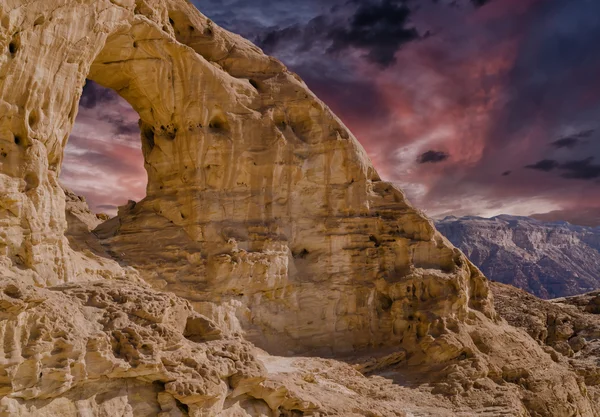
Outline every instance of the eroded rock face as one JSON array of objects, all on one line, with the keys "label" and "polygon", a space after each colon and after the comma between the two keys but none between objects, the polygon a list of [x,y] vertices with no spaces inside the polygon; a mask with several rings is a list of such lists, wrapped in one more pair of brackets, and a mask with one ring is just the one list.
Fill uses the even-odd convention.
[{"label": "eroded rock face", "polygon": [[90,409],[98,415],[154,415],[174,409],[188,409],[192,415],[215,414],[222,410],[224,401],[238,387],[260,383],[266,375],[263,365],[255,358],[251,344],[237,339],[225,339],[209,319],[194,312],[190,304],[170,294],[156,292],[139,284],[119,281],[106,281],[84,284],[71,284],[45,289],[25,286],[17,281],[3,280],[0,290],[0,332],[3,342],[0,370],[0,416],[27,415],[78,416]]},{"label": "eroded rock face", "polygon": [[[39,1],[1,0],[0,6],[0,163],[0,282],[3,287],[4,357],[0,359],[1,413],[27,415],[43,408],[46,415],[77,415],[79,407],[90,415],[230,416],[261,415],[388,415],[401,407],[393,393],[415,390],[425,402],[453,412],[592,416],[595,411],[582,383],[568,367],[555,363],[529,336],[497,319],[486,278],[417,211],[393,185],[380,180],[358,141],[297,76],[244,39],[220,29],[184,0],[63,0]],[[149,179],[146,199],[120,208],[119,215],[88,233],[97,220],[57,183],[62,157],[86,77],[119,92],[139,114],[145,163]],[[336,362],[309,362],[264,370],[242,335],[271,353],[344,355],[365,373],[393,375],[390,395],[378,402],[369,400],[384,383],[365,377]],[[324,376],[319,365],[337,369]]]},{"label": "eroded rock face", "polygon": [[498,283],[493,283],[491,287],[495,297],[497,310],[511,325],[525,329],[527,333],[548,351],[554,361],[558,363],[568,363],[585,382],[590,397],[596,404],[600,403],[600,308],[600,291],[577,296],[557,299],[548,301],[542,300],[513,287]]},{"label": "eroded rock face", "polygon": [[465,253],[485,274],[489,279],[516,286],[542,298],[554,298],[585,293],[600,287],[600,228],[595,228],[571,225],[565,222],[547,223],[527,217],[502,215],[489,219],[471,216],[462,218],[448,217],[436,223],[438,230]]}]

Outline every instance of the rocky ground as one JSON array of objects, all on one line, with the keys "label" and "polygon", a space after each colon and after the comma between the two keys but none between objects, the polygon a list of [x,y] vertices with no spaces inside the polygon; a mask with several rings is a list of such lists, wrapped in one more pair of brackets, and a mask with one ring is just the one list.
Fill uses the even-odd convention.
[{"label": "rocky ground", "polygon": [[496,310],[510,325],[524,329],[533,338],[549,353],[555,362],[567,365],[573,369],[586,384],[590,396],[596,403],[600,403],[600,291],[577,296],[556,299],[548,301],[539,299],[521,290],[508,285],[493,282],[491,286],[495,299]]}]

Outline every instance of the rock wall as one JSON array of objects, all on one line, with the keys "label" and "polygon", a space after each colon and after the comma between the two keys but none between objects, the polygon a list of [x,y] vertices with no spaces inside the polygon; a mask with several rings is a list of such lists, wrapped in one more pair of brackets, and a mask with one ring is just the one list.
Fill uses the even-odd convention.
[{"label": "rock wall", "polygon": [[[447,409],[488,412],[497,408],[511,415],[594,415],[584,384],[568,368],[558,365],[528,336],[497,318],[485,277],[435,229],[431,221],[408,204],[402,192],[379,178],[361,146],[347,129],[295,74],[242,38],[220,29],[185,0],[0,0],[0,150],[0,282],[3,286],[1,330],[5,341],[0,362],[0,413],[30,415],[43,408],[45,415],[91,415],[187,415],[197,416],[298,415],[371,415],[364,403],[386,416],[399,407],[392,394],[374,403],[380,384],[348,370],[348,365],[326,365],[339,370],[326,377],[316,371],[327,362],[306,362],[306,367],[281,365],[281,358],[266,372],[241,334],[270,353],[344,355],[366,373],[396,368],[393,392],[400,392],[416,374],[427,405],[443,400]],[[149,181],[146,199],[120,208],[119,215],[88,233],[97,220],[57,184],[63,154],[86,77],[120,93],[140,115],[141,139]],[[253,380],[238,391],[239,378]],[[88,403],[78,405],[86,391]]]}]

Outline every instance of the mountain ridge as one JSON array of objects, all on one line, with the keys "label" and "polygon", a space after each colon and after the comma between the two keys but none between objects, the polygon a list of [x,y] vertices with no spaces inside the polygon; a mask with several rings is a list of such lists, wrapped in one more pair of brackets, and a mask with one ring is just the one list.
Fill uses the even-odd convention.
[{"label": "mountain ridge", "polygon": [[501,215],[488,218],[473,216],[456,217],[450,216],[436,222],[436,226],[451,242],[462,250],[490,279],[516,286],[542,298],[554,298],[581,294],[600,288],[600,227],[590,227],[574,225],[564,221],[547,222],[523,216]]}]

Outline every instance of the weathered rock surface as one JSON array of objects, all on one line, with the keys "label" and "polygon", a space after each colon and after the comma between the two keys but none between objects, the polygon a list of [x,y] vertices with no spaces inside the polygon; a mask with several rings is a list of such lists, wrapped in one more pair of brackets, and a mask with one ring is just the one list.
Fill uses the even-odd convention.
[{"label": "weathered rock surface", "polygon": [[[582,380],[566,364],[556,363],[526,332],[513,328],[497,316],[486,278],[392,185],[380,180],[358,141],[297,76],[244,39],[220,29],[184,0],[0,0],[0,139],[0,272],[3,354],[0,358],[0,413],[7,415],[165,416],[430,415],[502,415],[591,416],[599,413]],[[64,148],[77,112],[77,105],[86,77],[119,92],[139,114],[144,156],[149,179],[146,199],[120,208],[118,216],[96,227],[97,219],[57,182]],[[242,336],[272,354],[334,355],[356,366],[325,359],[288,359],[263,355],[261,360]]]},{"label": "weathered rock surface", "polygon": [[508,321],[511,325],[525,329],[527,333],[543,346],[549,346],[550,350],[546,349],[557,363],[567,364],[572,368],[584,379],[591,399],[600,404],[600,291],[593,292],[583,295],[544,301],[511,286],[492,282],[491,287],[494,295],[496,308],[499,314]]},{"label": "weathered rock surface", "polygon": [[523,289],[541,298],[553,298],[581,294],[600,288],[600,229],[573,225],[565,222],[547,223],[526,217],[520,217],[503,215],[489,219],[477,217],[449,217],[436,223],[438,230],[467,255],[482,271],[488,278]]}]

